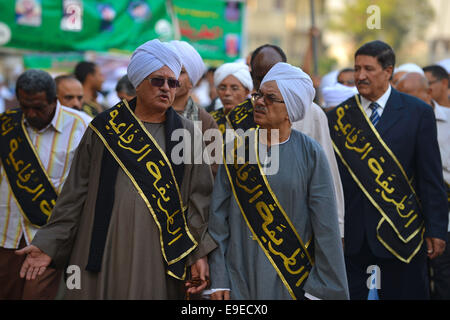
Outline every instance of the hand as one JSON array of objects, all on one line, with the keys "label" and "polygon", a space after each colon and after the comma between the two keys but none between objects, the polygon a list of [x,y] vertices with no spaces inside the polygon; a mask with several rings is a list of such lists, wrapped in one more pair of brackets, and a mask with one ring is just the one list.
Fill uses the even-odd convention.
[{"label": "hand", "polygon": [[208,287],[210,283],[209,276],[209,267],[206,256],[199,259],[191,266],[191,279],[186,282],[186,288],[188,286],[187,293],[191,294],[195,294],[199,293]]},{"label": "hand", "polygon": [[317,89],[318,88],[320,87],[321,81],[321,77],[317,75],[311,75],[311,78],[313,83],[313,87]]},{"label": "hand", "polygon": [[446,246],[446,242],[444,240],[437,238],[432,238],[426,237],[428,238],[425,238],[427,246],[427,252],[429,259],[433,259],[441,255],[444,251]]},{"label": "hand", "polygon": [[26,280],[35,280],[37,276],[42,275],[51,262],[51,257],[46,254],[37,247],[33,245],[28,245],[30,246],[25,247],[20,250],[16,250],[14,254],[21,255],[27,255],[25,260],[21,268],[20,273],[20,277],[23,278],[26,276]]},{"label": "hand", "polygon": [[220,291],[215,291],[215,292],[211,294],[211,300],[230,300],[230,291],[228,290],[218,290]]}]

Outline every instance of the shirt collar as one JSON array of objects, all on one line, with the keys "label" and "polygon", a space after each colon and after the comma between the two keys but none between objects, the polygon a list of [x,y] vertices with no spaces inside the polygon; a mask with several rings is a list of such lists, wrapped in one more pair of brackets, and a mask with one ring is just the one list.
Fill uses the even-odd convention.
[{"label": "shirt collar", "polygon": [[450,121],[449,117],[448,116],[445,111],[446,111],[443,106],[439,105],[436,101],[432,100],[432,101],[434,105],[434,111],[436,120],[439,121],[447,122]]},{"label": "shirt collar", "polygon": [[[392,89],[391,90],[391,85],[389,84],[388,88],[384,94],[376,101],[375,101],[379,106],[382,109],[384,109],[390,96]],[[361,102],[364,109],[367,109],[372,102],[372,101],[369,100],[365,98],[361,95]]]}]

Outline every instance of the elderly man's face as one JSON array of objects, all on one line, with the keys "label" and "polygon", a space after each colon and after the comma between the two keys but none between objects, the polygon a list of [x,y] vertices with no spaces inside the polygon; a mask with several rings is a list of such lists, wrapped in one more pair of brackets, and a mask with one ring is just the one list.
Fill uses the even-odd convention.
[{"label": "elderly man's face", "polygon": [[55,113],[56,105],[56,99],[52,102],[48,102],[47,97],[45,91],[34,93],[29,93],[19,88],[17,97],[21,108],[28,123],[33,127],[38,130],[45,128],[51,121]]},{"label": "elderly man's face", "polygon": [[400,71],[396,72],[393,76],[391,82],[391,84],[395,89],[397,85],[402,76],[406,74],[407,73],[403,71]]},{"label": "elderly man's face", "polygon": [[244,101],[249,93],[249,90],[243,86],[241,82],[235,77],[231,75],[229,75],[218,85],[217,90],[218,95],[224,106],[225,113],[227,113],[236,106]]},{"label": "elderly man's face", "polygon": [[431,105],[432,98],[431,95],[432,90],[426,85],[425,81],[420,74],[414,73],[409,73],[404,80],[403,77],[397,84],[397,90],[404,93],[414,96]]},{"label": "elderly man's face", "polygon": [[263,84],[260,88],[259,93],[264,96],[254,101],[254,119],[256,124],[260,125],[261,128],[272,129],[277,128],[281,128],[289,119],[285,103],[283,102],[283,98],[275,81],[268,81]]},{"label": "elderly man's face", "polygon": [[[148,76],[140,83],[136,89],[136,93],[138,98],[138,101],[144,105],[145,107],[154,109],[156,111],[165,112],[172,104],[175,98],[176,88],[169,87],[168,81],[169,79],[176,80],[175,74],[173,72],[169,67],[163,66],[162,68],[152,73]],[[164,79],[164,83],[161,87],[155,86],[150,82],[152,78],[159,79]]]}]

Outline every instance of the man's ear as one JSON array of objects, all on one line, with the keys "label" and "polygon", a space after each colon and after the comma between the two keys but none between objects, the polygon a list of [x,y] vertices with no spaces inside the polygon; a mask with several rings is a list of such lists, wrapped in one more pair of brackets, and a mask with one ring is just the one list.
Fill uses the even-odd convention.
[{"label": "man's ear", "polygon": [[394,70],[393,66],[389,66],[384,69],[384,70],[388,72],[389,76],[389,78],[387,79],[391,80],[393,76],[393,70]]}]

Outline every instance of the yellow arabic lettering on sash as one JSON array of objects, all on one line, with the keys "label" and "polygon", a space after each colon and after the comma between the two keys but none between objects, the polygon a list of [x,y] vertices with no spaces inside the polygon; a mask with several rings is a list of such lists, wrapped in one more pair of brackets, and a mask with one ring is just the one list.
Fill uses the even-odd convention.
[{"label": "yellow arabic lettering on sash", "polygon": [[[40,208],[42,212],[43,213],[48,216],[51,214],[53,207],[51,207],[47,200],[42,200],[40,204]],[[52,199],[51,202],[52,206],[56,205],[55,204],[55,200]]]},{"label": "yellow arabic lettering on sash", "polygon": [[[244,119],[248,117],[248,113],[243,113],[245,112],[245,108],[243,107],[239,107],[239,109],[237,109],[237,111],[234,116],[235,123],[238,124],[244,120]],[[239,117],[242,116],[241,118]]]},{"label": "yellow arabic lettering on sash", "polygon": [[159,168],[153,161],[149,161],[146,163],[146,167],[150,174],[156,179],[153,183],[153,185],[157,190],[160,195],[165,202],[169,202],[170,198],[165,196],[166,190],[164,187],[158,187],[157,184],[162,178]]},{"label": "yellow arabic lettering on sash", "polygon": [[264,221],[263,225],[262,223],[262,228],[266,234],[267,234],[271,241],[275,243],[277,245],[281,245],[279,244],[283,243],[283,239],[276,239],[275,236],[276,232],[268,230],[267,226],[271,224],[273,221],[273,216],[271,211],[267,205],[267,204],[262,201],[260,201],[256,204],[256,208],[259,214]]},{"label": "yellow arabic lettering on sash", "polygon": [[2,136],[4,136],[10,132],[14,127],[14,125],[7,125],[11,123],[12,119],[11,117],[3,117],[2,120],[6,119],[2,124]]}]

